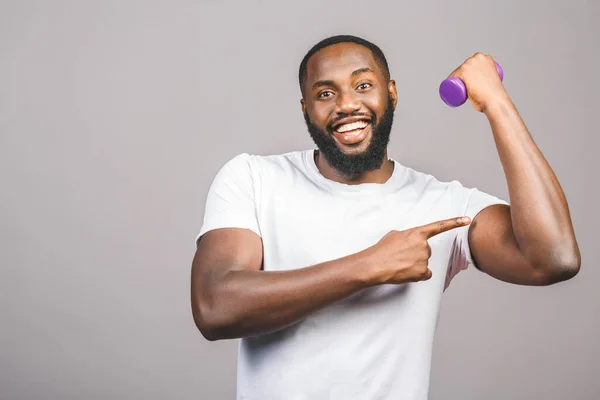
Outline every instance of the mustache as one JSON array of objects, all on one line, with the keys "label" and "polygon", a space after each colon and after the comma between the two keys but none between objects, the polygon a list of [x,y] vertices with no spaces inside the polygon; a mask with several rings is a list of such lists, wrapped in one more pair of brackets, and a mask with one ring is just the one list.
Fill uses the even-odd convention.
[{"label": "mustache", "polygon": [[328,124],[327,127],[328,130],[331,131],[333,130],[333,125],[334,125],[340,121],[345,118],[352,117],[366,117],[370,119],[373,126],[376,122],[376,118],[374,114],[366,112],[354,112],[356,113],[346,114],[341,114]]}]

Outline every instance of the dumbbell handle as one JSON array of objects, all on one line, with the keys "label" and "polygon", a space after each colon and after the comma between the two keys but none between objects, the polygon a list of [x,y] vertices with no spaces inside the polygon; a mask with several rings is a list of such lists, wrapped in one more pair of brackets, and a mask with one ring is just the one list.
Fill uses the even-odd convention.
[{"label": "dumbbell handle", "polygon": [[[440,96],[447,105],[451,107],[458,107],[465,103],[468,97],[466,87],[463,81],[459,78],[454,76],[446,79],[440,84],[439,91]],[[501,80],[503,80],[503,71],[501,66],[496,62],[495,62],[497,70]]]}]

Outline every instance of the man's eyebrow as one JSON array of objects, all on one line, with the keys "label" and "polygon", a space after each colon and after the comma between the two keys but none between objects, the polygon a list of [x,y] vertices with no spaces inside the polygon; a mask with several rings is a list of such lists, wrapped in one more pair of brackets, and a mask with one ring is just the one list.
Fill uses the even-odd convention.
[{"label": "man's eyebrow", "polygon": [[[320,87],[327,86],[332,86],[335,84],[333,80],[321,80],[314,83],[312,90],[316,89]],[[363,73],[374,73],[374,71],[367,67],[363,67],[365,68],[360,68],[352,72],[351,75],[352,77]]]},{"label": "man's eyebrow", "polygon": [[363,68],[361,68],[356,70],[351,73],[351,76],[354,76],[363,73],[373,73],[374,71],[367,67]]},{"label": "man's eyebrow", "polygon": [[334,81],[332,80],[320,80],[322,81],[317,81],[313,86],[312,90],[325,86],[332,86],[334,85]]}]

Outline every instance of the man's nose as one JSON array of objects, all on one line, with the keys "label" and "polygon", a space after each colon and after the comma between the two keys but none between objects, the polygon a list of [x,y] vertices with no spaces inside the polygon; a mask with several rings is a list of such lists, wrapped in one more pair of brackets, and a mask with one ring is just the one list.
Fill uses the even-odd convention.
[{"label": "man's nose", "polygon": [[336,112],[342,114],[351,114],[361,109],[361,103],[353,93],[349,92],[342,92],[338,97],[336,105]]}]

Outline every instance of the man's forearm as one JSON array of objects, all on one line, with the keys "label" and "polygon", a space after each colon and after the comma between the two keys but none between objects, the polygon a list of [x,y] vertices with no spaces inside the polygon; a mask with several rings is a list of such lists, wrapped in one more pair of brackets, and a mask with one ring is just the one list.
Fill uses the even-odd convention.
[{"label": "man's forearm", "polygon": [[236,338],[263,334],[284,328],[296,322],[309,314],[374,284],[363,271],[367,269],[365,252],[360,252],[343,258],[304,268],[285,271],[231,270],[220,276],[206,282],[201,301],[203,333],[209,340]]},{"label": "man's forearm", "polygon": [[558,180],[550,166],[535,143],[510,98],[506,96],[489,104],[484,111],[491,125],[499,155],[507,180],[511,206],[511,215],[514,233],[522,253],[531,264],[539,268],[550,268],[558,272],[567,274],[579,268],[580,256],[573,229],[565,196]]}]

